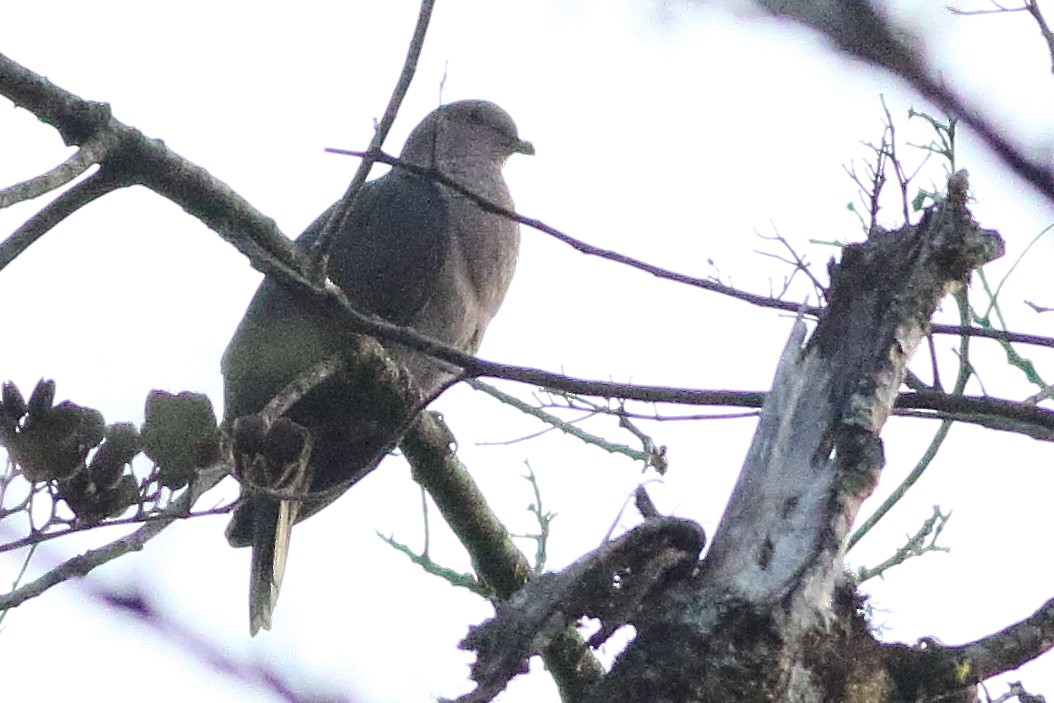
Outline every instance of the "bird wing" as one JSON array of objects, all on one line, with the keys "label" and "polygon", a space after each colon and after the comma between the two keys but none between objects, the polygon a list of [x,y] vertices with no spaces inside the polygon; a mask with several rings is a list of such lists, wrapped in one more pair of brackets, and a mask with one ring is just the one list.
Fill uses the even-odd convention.
[{"label": "bird wing", "polygon": [[[380,179],[364,185],[345,224],[335,234],[330,244],[327,275],[362,312],[378,315],[396,324],[408,324],[428,303],[449,247],[447,206],[437,186],[422,177],[392,171]],[[322,306],[267,278],[259,288],[223,359],[226,416],[229,420],[258,411],[297,374],[341,348],[342,333],[326,319]],[[229,541],[236,546],[252,543],[253,553],[250,583],[250,629],[269,628],[284,569],[291,528],[300,511],[299,502],[282,501],[247,490],[227,530]],[[344,464],[350,459],[344,445],[358,442],[350,424],[335,432],[335,425],[355,421],[332,411],[319,440],[326,436],[334,438],[329,447],[321,440],[311,463]],[[344,398],[346,389],[322,386],[309,393],[299,405],[341,408],[346,402],[324,395],[337,393]],[[332,213],[332,207],[312,224],[296,242],[305,250],[314,244]],[[338,476],[318,475],[324,484],[337,482]]]},{"label": "bird wing", "polygon": [[[358,196],[345,225],[333,238],[329,249],[328,276],[361,311],[377,315],[395,324],[408,324],[423,307],[436,289],[436,280],[449,247],[448,206],[438,186],[427,178],[396,170],[366,185]],[[317,220],[297,242],[302,246],[313,243],[322,228]]]},{"label": "bird wing", "polygon": [[[449,248],[448,207],[437,185],[416,175],[393,171],[362,188],[346,225],[332,237],[327,275],[362,312],[378,315],[395,324],[407,324],[425,307],[436,288],[436,281]],[[230,419],[259,411],[291,378],[341,348],[342,333],[333,327],[319,304],[292,291],[268,277],[262,282],[224,355],[222,366],[225,383],[225,416]],[[297,240],[297,246],[307,251],[317,239],[336,204],[314,221]]]}]

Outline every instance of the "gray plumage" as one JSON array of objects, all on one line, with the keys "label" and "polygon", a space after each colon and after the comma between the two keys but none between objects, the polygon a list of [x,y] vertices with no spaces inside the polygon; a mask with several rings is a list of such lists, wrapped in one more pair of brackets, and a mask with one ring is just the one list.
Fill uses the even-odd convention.
[{"label": "gray plumage", "polygon": [[[483,211],[477,204],[422,176],[396,169],[363,187],[347,224],[331,241],[327,274],[357,308],[474,354],[508,287],[517,257],[520,230],[514,221]],[[299,372],[340,351],[350,331],[336,328],[313,301],[299,297],[267,278],[258,290],[224,355],[225,415],[228,421],[257,412]],[[416,165],[437,170],[495,204],[513,210],[513,204],[500,170],[513,152],[533,154],[533,146],[519,138],[515,124],[504,110],[486,101],[461,101],[442,107],[428,115],[410,134],[399,158]],[[292,408],[288,416],[311,431],[313,445],[309,463],[311,493],[354,483],[377,465],[376,456],[398,427],[402,417],[377,417],[375,409],[350,380],[340,379],[321,384]],[[291,524],[316,512],[337,497],[283,503],[246,487],[226,533],[231,545],[254,547],[250,591],[250,629],[268,628],[280,585]],[[426,357],[399,345],[384,344],[392,359],[406,367],[418,392],[429,395],[451,376]],[[328,210],[296,241],[305,248],[321,233]]]}]

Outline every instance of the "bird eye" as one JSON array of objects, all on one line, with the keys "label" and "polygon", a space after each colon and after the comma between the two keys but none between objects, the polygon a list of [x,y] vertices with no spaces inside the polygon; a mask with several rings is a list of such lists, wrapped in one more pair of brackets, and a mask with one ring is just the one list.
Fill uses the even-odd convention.
[{"label": "bird eye", "polygon": [[471,110],[468,115],[470,121],[475,124],[483,124],[485,120],[483,114],[478,110]]}]

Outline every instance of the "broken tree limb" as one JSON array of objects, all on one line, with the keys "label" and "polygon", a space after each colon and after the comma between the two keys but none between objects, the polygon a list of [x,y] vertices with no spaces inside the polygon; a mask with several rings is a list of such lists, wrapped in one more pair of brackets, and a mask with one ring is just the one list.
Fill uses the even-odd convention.
[{"label": "broken tree limb", "polygon": [[[884,461],[880,432],[890,413],[912,354],[930,329],[930,318],[945,295],[963,287],[974,269],[1003,254],[1003,242],[997,233],[979,228],[967,208],[967,175],[961,171],[950,178],[948,196],[927,210],[919,223],[891,232],[877,232],[867,241],[845,247],[841,261],[831,265],[830,304],[810,337],[801,319],[795,323],[741,474],[708,553],[696,575],[671,587],[650,610],[651,622],[635,623],[639,634],[589,700],[652,701],[901,701],[896,675],[885,664],[883,646],[874,639],[860,615],[861,606],[845,579],[842,561],[843,540],[862,502],[872,493]],[[974,682],[962,680],[958,689],[925,692],[956,697]]]}]

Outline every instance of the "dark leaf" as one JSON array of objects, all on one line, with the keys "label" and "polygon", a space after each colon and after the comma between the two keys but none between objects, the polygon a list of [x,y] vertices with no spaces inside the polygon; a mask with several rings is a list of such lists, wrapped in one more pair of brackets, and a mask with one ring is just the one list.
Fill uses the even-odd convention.
[{"label": "dark leaf", "polygon": [[86,525],[94,525],[102,522],[105,518],[118,516],[131,506],[138,502],[140,493],[138,484],[132,475],[123,475],[112,489],[102,490],[92,480],[88,472],[80,472],[70,479],[59,483],[59,493],[77,517],[79,523]]},{"label": "dark leaf", "polygon": [[102,444],[91,460],[89,467],[93,481],[103,490],[113,488],[125,472],[125,468],[141,449],[141,437],[135,425],[131,423],[115,423],[107,428],[105,437]]},{"label": "dark leaf", "polygon": [[267,422],[258,415],[254,414],[237,418],[233,424],[233,449],[235,456],[243,455],[252,456],[263,453],[265,445],[265,441],[269,428]]},{"label": "dark leaf", "polygon": [[52,407],[54,401],[55,391],[55,384],[54,380],[47,380],[41,379],[35,387],[30,397],[27,408],[30,419],[45,412]]},{"label": "dark leaf", "polygon": [[142,431],[143,450],[158,466],[162,484],[170,488],[179,488],[187,485],[197,469],[205,465],[218,454],[218,432],[215,414],[210,400],[203,394],[185,392],[175,395],[162,391],[155,390],[150,392],[146,401],[145,420]]},{"label": "dark leaf", "polygon": [[102,441],[105,429],[105,422],[101,413],[95,409],[83,407],[67,401],[53,408],[33,410],[33,402],[31,398],[29,420],[24,428],[14,439],[13,445],[8,448],[16,462],[20,465],[25,476],[31,481],[46,481],[68,478],[82,469],[88,452]]},{"label": "dark leaf", "polygon": [[3,383],[0,393],[0,405],[2,405],[3,412],[6,416],[19,419],[26,414],[28,407],[24,398],[16,385],[12,382],[8,381]]}]

